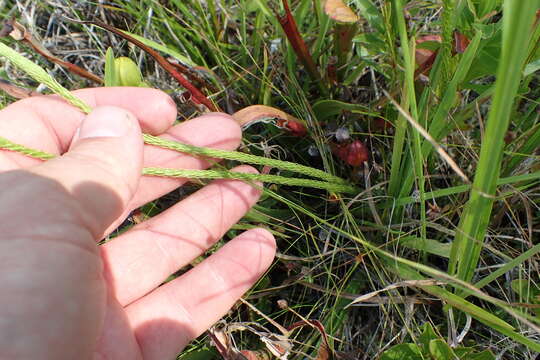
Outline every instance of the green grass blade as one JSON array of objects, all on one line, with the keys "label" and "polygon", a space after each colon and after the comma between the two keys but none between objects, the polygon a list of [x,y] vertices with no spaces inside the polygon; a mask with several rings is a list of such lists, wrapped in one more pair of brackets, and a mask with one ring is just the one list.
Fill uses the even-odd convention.
[{"label": "green grass blade", "polygon": [[182,63],[187,66],[193,67],[198,66],[192,60],[175,50],[151,40],[130,32],[121,30],[126,34],[131,36],[137,40],[150,47],[158,51],[160,51],[178,60]]},{"label": "green grass blade", "polygon": [[109,47],[107,50],[106,54],[105,63],[104,86],[109,87],[117,86],[117,75],[115,69],[115,59],[113,50]]},{"label": "green grass blade", "polygon": [[[417,121],[419,120],[418,112],[415,88],[415,61],[414,52],[411,52],[411,44],[414,44],[414,39],[409,40],[406,24],[402,0],[398,0],[394,2],[398,26],[398,30],[400,38],[404,61],[405,71],[405,87],[407,90],[407,94],[411,116]],[[411,126],[412,142],[414,173],[416,179],[418,192],[420,198],[421,238],[425,240],[427,231],[426,220],[425,185],[424,166],[424,161],[421,149],[421,140],[420,133]]]},{"label": "green grass blade", "polygon": [[449,270],[450,274],[456,274],[459,279],[470,281],[478,262],[483,241],[489,222],[505,144],[504,138],[509,125],[510,116],[521,79],[522,70],[527,52],[530,30],[538,4],[537,0],[523,0],[521,1],[505,1],[504,6],[503,29],[503,43],[501,59],[498,72],[495,93],[491,110],[488,117],[485,135],[482,142],[480,157],[471,192],[459,225],[453,245],[450,259]]},{"label": "green grass blade", "polygon": [[520,255],[514,259],[505,264],[489,275],[481,279],[481,280],[474,284],[474,286],[480,289],[512,269],[517,266],[531,258],[539,252],[540,252],[540,244],[538,244],[533,247]]}]

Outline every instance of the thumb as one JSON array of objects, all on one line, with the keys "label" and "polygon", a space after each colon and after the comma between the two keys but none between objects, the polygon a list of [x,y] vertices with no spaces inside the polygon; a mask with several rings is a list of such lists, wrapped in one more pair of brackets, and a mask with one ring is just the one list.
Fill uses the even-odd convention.
[{"label": "thumb", "polygon": [[143,157],[143,141],[140,126],[134,115],[123,109],[111,106],[96,107],[82,122],[73,139],[70,150],[60,157],[51,160],[32,169],[36,174],[53,179],[63,186],[77,201],[82,213],[84,223],[96,238],[100,239],[106,229],[121,215],[137,189],[142,167]]}]

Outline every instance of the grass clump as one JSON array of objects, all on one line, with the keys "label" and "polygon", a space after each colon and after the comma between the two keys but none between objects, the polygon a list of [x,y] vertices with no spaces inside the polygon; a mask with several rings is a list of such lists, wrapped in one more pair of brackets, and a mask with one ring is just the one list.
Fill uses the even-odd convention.
[{"label": "grass clump", "polygon": [[[124,30],[189,71],[213,105],[231,114],[253,104],[268,105],[293,115],[308,131],[302,136],[291,131],[290,124],[267,117],[245,129],[242,152],[317,168],[354,184],[359,189],[351,194],[338,194],[308,187],[271,184],[262,199],[228,235],[264,223],[278,236],[279,255],[273,267],[245,299],[260,311],[242,305],[226,319],[228,324],[253,322],[279,334],[277,325],[303,324],[287,334],[292,358],[322,358],[324,350],[336,358],[394,359],[400,348],[412,359],[450,359],[533,358],[540,350],[537,307],[540,209],[540,124],[538,114],[538,83],[540,26],[535,15],[540,6],[537,0],[505,1],[432,1],[376,0],[329,1],[225,0],[216,1],[174,0],[165,1],[119,1],[106,6],[88,3],[72,7],[39,3],[20,9],[19,20],[57,56],[103,78],[107,48],[114,47],[116,56],[128,56],[140,66],[145,84],[168,91],[178,102],[182,121],[201,114],[202,109],[185,98],[185,90],[147,54],[119,37],[90,25],[70,22],[58,16],[47,23],[42,19],[61,10],[66,17],[79,20],[98,20]],[[35,59],[68,89],[86,86],[89,82],[36,55]],[[253,352],[265,349],[258,332],[233,333],[239,349]],[[8,64],[0,75],[21,88],[34,88],[37,84],[25,80]],[[203,337],[181,356],[217,356]],[[162,200],[147,208],[150,215],[168,205]],[[20,52],[33,53],[26,45],[9,40]],[[9,1],[3,6],[17,9],[18,1]],[[279,176],[292,177],[289,169],[282,169]],[[1,106],[14,99],[0,96]],[[349,14],[346,21],[335,14]]]}]

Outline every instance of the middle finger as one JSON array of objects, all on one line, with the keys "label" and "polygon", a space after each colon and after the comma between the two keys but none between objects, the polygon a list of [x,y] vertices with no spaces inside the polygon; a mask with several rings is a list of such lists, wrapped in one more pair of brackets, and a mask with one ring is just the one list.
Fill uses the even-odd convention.
[{"label": "middle finger", "polygon": [[[261,192],[243,181],[227,180],[217,180],[187,198],[161,214],[143,223],[101,247],[102,255],[106,265],[105,275],[119,302],[124,306],[134,301],[154,289],[170,275],[202,253],[213,244],[254,205]],[[233,171],[256,172],[252,167],[242,166]]]}]

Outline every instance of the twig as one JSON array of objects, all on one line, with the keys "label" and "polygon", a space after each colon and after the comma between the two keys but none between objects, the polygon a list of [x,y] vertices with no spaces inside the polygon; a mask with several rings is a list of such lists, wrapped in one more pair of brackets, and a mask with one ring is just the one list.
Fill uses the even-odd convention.
[{"label": "twig", "polygon": [[55,56],[33,37],[31,33],[22,25],[13,19],[4,22],[4,26],[0,31],[0,37],[10,36],[15,40],[24,42],[30,46],[38,53],[50,61],[59,65],[65,68],[71,72],[99,84],[103,84],[103,80],[101,78],[74,64],[63,60]]}]

